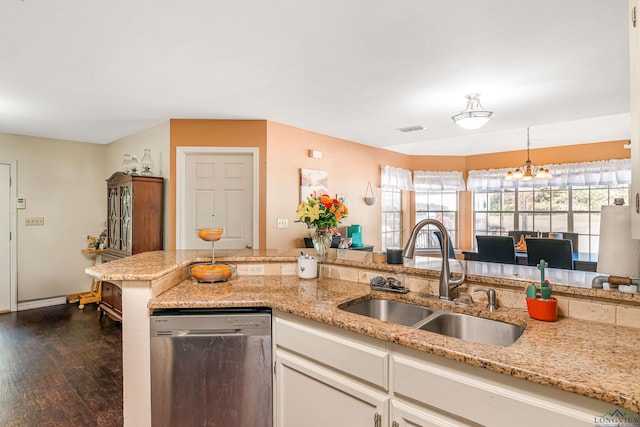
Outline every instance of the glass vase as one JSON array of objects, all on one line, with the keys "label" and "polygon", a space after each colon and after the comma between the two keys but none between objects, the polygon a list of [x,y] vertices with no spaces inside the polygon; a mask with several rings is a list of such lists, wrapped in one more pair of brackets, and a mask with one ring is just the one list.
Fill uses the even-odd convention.
[{"label": "glass vase", "polygon": [[144,153],[141,162],[141,169],[142,167],[141,175],[146,176],[151,176],[152,174],[151,170],[152,166],[152,162],[150,153],[150,149],[144,149]]},{"label": "glass vase", "polygon": [[122,166],[123,171],[125,174],[129,174],[131,166],[131,156],[128,154],[124,154],[124,156]]},{"label": "glass vase", "polygon": [[331,243],[332,239],[332,234],[329,230],[325,229],[316,228],[312,234],[312,239],[314,247],[317,253],[317,257],[320,262],[326,260]]},{"label": "glass vase", "polygon": [[139,169],[139,164],[136,155],[132,155],[131,157],[130,168],[130,174],[133,175],[138,175]]}]

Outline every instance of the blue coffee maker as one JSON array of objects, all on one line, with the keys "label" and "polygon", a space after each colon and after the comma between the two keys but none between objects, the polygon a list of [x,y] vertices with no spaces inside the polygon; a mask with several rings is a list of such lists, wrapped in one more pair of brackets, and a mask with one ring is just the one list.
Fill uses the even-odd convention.
[{"label": "blue coffee maker", "polygon": [[347,237],[352,239],[351,242],[352,242],[351,246],[355,248],[363,247],[364,245],[362,239],[362,229],[361,225],[354,224],[347,227]]}]

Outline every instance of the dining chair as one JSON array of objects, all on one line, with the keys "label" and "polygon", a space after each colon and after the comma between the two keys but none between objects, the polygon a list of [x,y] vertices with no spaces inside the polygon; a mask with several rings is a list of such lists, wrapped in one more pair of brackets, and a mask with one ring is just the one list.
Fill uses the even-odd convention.
[{"label": "dining chair", "polygon": [[493,236],[477,235],[476,237],[478,257],[478,261],[491,262],[510,264],[516,264],[515,242],[513,236]]},{"label": "dining chair", "polygon": [[[452,259],[456,259],[455,254],[454,247],[450,238],[449,236],[449,258]],[[440,245],[441,248],[442,246],[442,234],[439,230],[435,230],[434,233],[436,236]]]},{"label": "dining chair", "polygon": [[527,262],[529,266],[536,266],[542,258],[548,263],[548,267],[553,268],[569,269],[573,270],[574,268],[572,240],[566,239],[537,238],[525,238],[527,249]]},{"label": "dining chair", "polygon": [[[341,240],[341,236],[334,235],[333,234],[331,243],[330,248],[338,248],[339,244]],[[311,237],[304,237],[305,248],[314,248],[313,241]]]}]

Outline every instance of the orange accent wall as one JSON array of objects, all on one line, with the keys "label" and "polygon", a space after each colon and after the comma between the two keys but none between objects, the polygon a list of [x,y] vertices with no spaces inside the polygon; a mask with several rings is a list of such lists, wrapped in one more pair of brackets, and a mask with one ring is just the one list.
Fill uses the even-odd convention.
[{"label": "orange accent wall", "polygon": [[[343,228],[352,224],[362,224],[364,242],[380,249],[381,212],[380,185],[380,166],[384,164],[411,170],[463,171],[465,181],[468,170],[516,167],[526,161],[526,150],[468,156],[410,156],[317,133],[274,122],[259,120],[209,120],[171,119],[170,124],[170,194],[169,198],[171,229],[169,248],[175,248],[175,213],[176,187],[175,182],[176,148],[180,146],[257,147],[259,151],[259,211],[264,212],[259,219],[259,246],[268,249],[302,247],[302,237],[307,235],[306,225],[295,222],[295,210],[300,201],[300,168],[323,170],[328,171],[329,191],[331,195],[344,194],[350,215],[343,223]],[[611,141],[531,150],[531,160],[538,164],[570,163],[625,158],[630,158],[630,151],[622,146],[628,141]],[[468,249],[472,240],[472,192],[462,191],[459,195],[458,237],[460,249]],[[373,206],[368,206],[363,202],[369,180],[379,201]],[[403,219],[405,240],[415,222],[407,213]],[[405,207],[413,208],[413,192],[405,192]],[[277,218],[288,218],[289,228],[277,229]],[[309,158],[309,149],[322,152],[322,159]]]},{"label": "orange accent wall", "polygon": [[[627,140],[620,141],[615,141],[581,144],[559,147],[542,148],[530,150],[530,157],[533,162],[537,164],[550,164],[573,163],[603,160],[631,158],[631,150],[623,148]],[[527,156],[526,150],[513,151],[469,156],[466,157],[466,166],[465,170],[473,170],[507,168],[515,168],[520,165],[526,160]]]},{"label": "orange accent wall", "polygon": [[[301,200],[300,187],[300,168],[328,171],[328,189],[330,195],[342,194],[346,196],[346,204],[349,210],[349,215],[342,223],[342,230],[346,235],[346,225],[358,224],[362,226],[364,243],[380,248],[381,240],[380,232],[381,226],[379,178],[381,164],[389,164],[407,169],[411,166],[409,156],[332,137],[274,122],[267,122],[268,165],[267,196],[270,205],[266,213],[267,221],[267,248],[280,248],[303,247],[303,238],[309,234],[305,224],[295,222],[295,211]],[[364,199],[369,181],[378,200],[375,206],[366,206]],[[289,228],[279,230],[276,226],[278,218],[289,218]],[[308,150],[316,150],[322,153],[322,159],[311,158]]]},{"label": "orange accent wall", "polygon": [[[259,151],[259,212],[266,212],[268,207],[266,198],[267,166],[266,121],[262,120],[205,120],[183,119],[171,119],[170,124],[170,191],[169,200],[171,224],[170,228],[169,249],[176,249],[176,148],[181,146],[242,147],[257,147]],[[266,217],[261,215],[259,219],[259,230],[265,230]],[[266,243],[266,236],[260,232],[259,241],[260,247],[264,248]]]}]

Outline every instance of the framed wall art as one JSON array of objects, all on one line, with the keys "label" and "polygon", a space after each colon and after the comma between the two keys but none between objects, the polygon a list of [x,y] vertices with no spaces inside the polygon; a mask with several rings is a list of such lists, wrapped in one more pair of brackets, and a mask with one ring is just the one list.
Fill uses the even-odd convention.
[{"label": "framed wall art", "polygon": [[328,172],[308,169],[300,169],[301,183],[301,187],[300,200],[302,201],[306,200],[306,197],[315,192],[319,195],[327,193],[328,195]]}]

